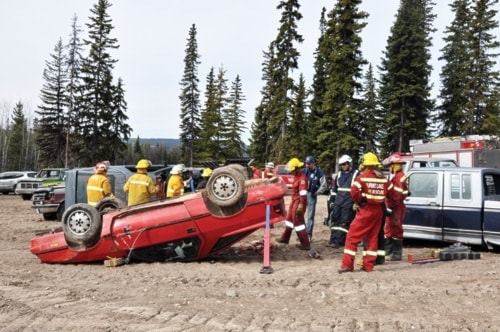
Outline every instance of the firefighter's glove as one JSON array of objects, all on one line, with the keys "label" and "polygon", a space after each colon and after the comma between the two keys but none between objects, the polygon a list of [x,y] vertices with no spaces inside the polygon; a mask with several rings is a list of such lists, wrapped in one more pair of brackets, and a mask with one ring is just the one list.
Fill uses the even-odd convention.
[{"label": "firefighter's glove", "polygon": [[332,209],[333,209],[333,208],[335,204],[334,202],[330,202],[329,204],[329,208]]},{"label": "firefighter's glove", "polygon": [[295,212],[296,215],[299,216],[303,216],[304,214],[304,209],[303,204],[299,204]]},{"label": "firefighter's glove", "polygon": [[352,207],[353,211],[357,211],[358,207],[358,204],[356,203],[354,203]]}]

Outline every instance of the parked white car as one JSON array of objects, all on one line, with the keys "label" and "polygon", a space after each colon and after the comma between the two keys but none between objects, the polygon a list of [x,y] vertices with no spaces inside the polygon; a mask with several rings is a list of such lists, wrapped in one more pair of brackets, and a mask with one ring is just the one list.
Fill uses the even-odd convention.
[{"label": "parked white car", "polygon": [[16,186],[19,181],[24,179],[35,178],[38,172],[30,171],[9,171],[7,172],[0,173],[0,193],[7,194],[15,191]]}]

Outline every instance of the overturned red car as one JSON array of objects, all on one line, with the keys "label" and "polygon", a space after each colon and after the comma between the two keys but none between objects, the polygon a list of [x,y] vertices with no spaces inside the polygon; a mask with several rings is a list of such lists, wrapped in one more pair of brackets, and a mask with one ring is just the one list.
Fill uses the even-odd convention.
[{"label": "overturned red car", "polygon": [[40,234],[31,240],[31,252],[39,257],[43,263],[76,263],[102,261],[111,258],[123,258],[127,263],[132,260],[143,261],[195,261],[204,259],[231,246],[258,229],[266,225],[266,216],[270,225],[284,220],[285,215],[284,196],[287,190],[286,184],[279,178],[249,180],[245,169],[239,165],[228,165],[214,170],[205,189],[176,198],[164,199],[129,207],[125,207],[121,201],[115,198],[109,198],[102,201],[95,207],[81,203],[70,206],[64,213],[62,220],[62,227],[44,234]]}]

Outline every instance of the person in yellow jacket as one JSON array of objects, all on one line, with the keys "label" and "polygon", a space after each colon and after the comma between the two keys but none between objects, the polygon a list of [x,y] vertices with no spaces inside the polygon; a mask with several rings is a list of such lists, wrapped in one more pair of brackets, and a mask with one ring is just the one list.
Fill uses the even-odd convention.
[{"label": "person in yellow jacket", "polygon": [[179,164],[180,165],[175,165],[170,172],[171,175],[168,182],[167,189],[167,198],[169,198],[179,196],[183,194],[184,192],[184,183],[182,177],[183,169],[183,165]]},{"label": "person in yellow jacket", "polygon": [[130,206],[147,202],[151,201],[151,196],[155,194],[155,185],[153,181],[147,174],[147,168],[150,166],[151,162],[145,159],[141,159],[136,166],[137,172],[128,179],[123,188],[124,192],[128,194],[128,206]]},{"label": "person in yellow jacket", "polygon": [[113,197],[111,185],[107,177],[107,171],[108,167],[105,162],[98,162],[94,168],[94,174],[88,179],[86,191],[87,191],[87,203],[92,206],[96,206],[98,202],[107,197]]}]

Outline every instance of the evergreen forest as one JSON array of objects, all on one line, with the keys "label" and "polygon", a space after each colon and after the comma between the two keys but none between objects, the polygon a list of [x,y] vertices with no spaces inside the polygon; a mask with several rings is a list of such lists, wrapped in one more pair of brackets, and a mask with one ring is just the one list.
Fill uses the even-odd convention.
[{"label": "evergreen forest", "polygon": [[[200,77],[198,69],[203,58],[198,49],[198,27],[194,22],[186,33],[183,64],[183,75],[179,79],[179,100],[178,119],[180,133],[177,145],[151,144],[131,135],[133,129],[128,116],[126,82],[114,74],[115,64],[120,60],[112,56],[121,43],[113,34],[114,25],[108,9],[112,6],[111,0],[96,0],[85,23],[81,24],[77,15],[73,17],[68,40],[59,39],[46,59],[38,102],[34,109],[20,101],[8,109],[0,108],[0,171],[17,170],[35,170],[45,167],[85,167],[106,159],[113,165],[134,164],[143,157],[157,164],[183,163],[187,166],[197,166],[201,161],[248,157],[260,168],[266,162],[285,163],[292,157],[303,159],[308,155],[315,156],[320,167],[330,172],[341,155],[348,154],[356,161],[369,150],[383,158],[396,151],[410,151],[410,140],[475,134],[500,135],[500,96],[497,60],[500,44],[494,31],[499,27],[497,5],[499,0],[452,0],[449,5],[453,18],[444,31],[444,47],[440,50],[439,59],[444,65],[440,69],[440,82],[431,82],[431,51],[435,17],[433,0],[401,0],[378,66],[369,63],[362,52],[361,32],[366,28],[368,13],[360,10],[361,0],[337,0],[318,14],[319,36],[314,54],[314,75],[308,87],[301,72],[299,46],[305,39],[298,28],[302,15],[299,0],[276,0],[280,17],[275,37],[262,52],[260,101],[251,111],[242,108],[245,98],[245,76],[229,77],[223,65],[212,67],[206,77]],[[246,113],[254,114],[252,124],[246,125],[244,119]],[[436,84],[440,87],[438,96],[432,98],[431,91]],[[242,140],[245,132],[250,134],[249,143]]]}]

